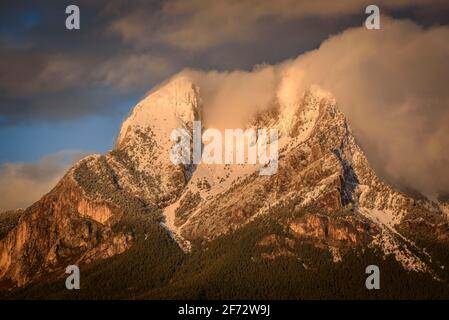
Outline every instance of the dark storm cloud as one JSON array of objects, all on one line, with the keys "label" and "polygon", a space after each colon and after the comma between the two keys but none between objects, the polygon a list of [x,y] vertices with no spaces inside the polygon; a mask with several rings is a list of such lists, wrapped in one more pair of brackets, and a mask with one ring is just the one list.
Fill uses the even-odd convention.
[{"label": "dark storm cloud", "polygon": [[[114,20],[109,29],[120,36],[125,41],[140,47],[150,46],[156,43],[166,43],[176,47],[196,51],[227,43],[231,44],[251,42],[264,36],[262,25],[267,24],[274,30],[287,21],[311,18],[320,19],[341,19],[346,16],[355,15],[362,17],[366,7],[373,2],[365,0],[350,0],[340,1],[318,0],[279,0],[275,1],[243,0],[238,1],[220,0],[209,1],[199,0],[176,0],[165,2],[160,8],[159,15],[150,15],[139,6],[124,13]],[[375,4],[382,8],[383,13],[390,13],[406,9],[423,13],[422,8],[434,7],[441,11],[442,6],[447,8],[447,2],[443,0],[378,0]],[[429,14],[434,14],[434,10],[427,9]],[[338,28],[331,33],[338,32]]]},{"label": "dark storm cloud", "polygon": [[[213,1],[180,0],[168,1],[127,1],[81,0],[76,2],[81,11],[81,31],[69,31],[65,29],[65,8],[71,1],[42,1],[1,1],[0,8],[0,118],[3,124],[46,119],[67,119],[116,111],[118,107],[114,100],[122,100],[123,95],[141,96],[154,85],[183,68],[187,67],[222,70],[239,68],[248,70],[256,63],[276,63],[305,51],[315,48],[331,34],[335,34],[351,26],[361,25],[365,16],[363,8],[368,3],[363,0],[338,1],[305,1],[301,0],[259,1],[250,0],[236,1],[217,0]],[[395,1],[377,1],[381,9],[393,14],[412,14],[426,23],[445,23],[447,8],[444,1],[399,0]]]},{"label": "dark storm cloud", "polygon": [[[90,115],[111,116],[120,116],[123,112],[123,106],[128,105],[130,100],[135,100],[134,95],[128,94],[119,94],[110,88],[88,88],[84,90],[82,96],[77,89],[63,91],[50,94],[41,94],[34,96],[32,100],[24,98],[13,99],[0,97],[4,103],[0,104],[0,126],[10,126],[25,121],[64,121],[82,118]],[[12,104],[16,107],[11,108]]]},{"label": "dark storm cloud", "polygon": [[171,73],[173,69],[171,61],[166,59],[171,55],[160,51],[155,53],[151,49],[135,50],[125,45],[120,45],[118,40],[106,33],[105,28],[114,14],[109,1],[76,1],[81,10],[81,31],[68,31],[65,27],[65,7],[72,2],[66,1],[30,1],[23,3],[3,1],[0,6],[0,125],[10,125],[21,121],[64,120],[98,114],[113,114],[121,107],[120,102],[132,96],[139,96]]}]

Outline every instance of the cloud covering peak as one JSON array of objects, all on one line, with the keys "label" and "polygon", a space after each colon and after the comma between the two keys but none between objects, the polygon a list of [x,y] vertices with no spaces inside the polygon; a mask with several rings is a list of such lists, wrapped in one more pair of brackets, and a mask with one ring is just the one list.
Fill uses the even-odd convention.
[{"label": "cloud covering peak", "polygon": [[332,93],[342,110],[352,123],[357,138],[377,172],[390,182],[404,189],[416,190],[430,197],[449,191],[449,92],[446,87],[449,82],[449,65],[447,61],[449,54],[449,26],[424,28],[410,21],[397,21],[383,18],[382,31],[371,31],[362,27],[349,29],[324,41],[319,48],[276,65],[258,65],[251,71],[238,70],[229,72],[186,70],[181,74],[188,75],[199,85],[206,109],[206,123],[211,126],[238,127],[245,123],[255,112],[268,107],[276,98],[281,106],[295,102],[312,84]]}]

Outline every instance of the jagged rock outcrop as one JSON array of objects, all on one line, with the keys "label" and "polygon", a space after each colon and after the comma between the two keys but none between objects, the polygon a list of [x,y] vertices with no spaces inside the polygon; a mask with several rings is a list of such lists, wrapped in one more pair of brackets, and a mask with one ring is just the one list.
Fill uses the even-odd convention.
[{"label": "jagged rock outcrop", "polygon": [[330,216],[315,214],[305,214],[304,216],[295,219],[289,222],[289,227],[294,235],[299,238],[317,240],[333,246],[360,246],[369,244],[375,235],[379,234],[379,231],[376,226],[354,216]]}]

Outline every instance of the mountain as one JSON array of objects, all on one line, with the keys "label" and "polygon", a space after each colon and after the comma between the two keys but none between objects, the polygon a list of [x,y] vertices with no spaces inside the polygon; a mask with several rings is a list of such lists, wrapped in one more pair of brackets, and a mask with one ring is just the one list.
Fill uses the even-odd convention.
[{"label": "mountain", "polygon": [[[258,113],[246,128],[279,128],[279,160],[276,175],[259,175],[260,165],[212,165],[201,163],[197,165],[173,165],[168,154],[174,142],[169,139],[173,129],[185,128],[192,134],[192,121],[202,119],[204,108],[200,87],[185,75],[179,75],[149,93],[134,109],[122,125],[115,149],[104,155],[93,155],[80,160],[46,196],[25,210],[1,215],[0,266],[0,285],[5,297],[108,298],[276,298],[383,297],[448,297],[449,202],[415,198],[396,190],[378,177],[356,141],[348,122],[331,95],[317,87],[310,87],[298,102],[284,103],[275,100],[272,107]],[[64,268],[70,264],[80,265],[85,288],[74,293],[64,289]],[[377,264],[382,272],[383,291],[370,292],[364,287],[366,265]]]}]

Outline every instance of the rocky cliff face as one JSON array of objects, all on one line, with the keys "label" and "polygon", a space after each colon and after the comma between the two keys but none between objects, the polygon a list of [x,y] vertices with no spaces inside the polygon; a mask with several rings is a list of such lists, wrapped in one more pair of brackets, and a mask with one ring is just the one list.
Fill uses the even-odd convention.
[{"label": "rocky cliff face", "polygon": [[[411,235],[446,243],[449,239],[447,213],[443,203],[434,203],[424,199],[416,200],[396,190],[378,178],[357,143],[346,119],[331,96],[315,87],[306,92],[299,103],[286,106],[278,105],[276,109],[259,115],[248,127],[280,128],[278,173],[271,176],[260,176],[258,165],[200,165],[190,168],[171,164],[169,153],[173,143],[170,139],[171,130],[182,127],[192,131],[192,121],[201,119],[202,110],[201,89],[185,77],[177,77],[152,92],[137,105],[122,126],[116,148],[107,154],[87,157],[76,164],[49,194],[20,214],[19,221],[7,228],[0,241],[0,281],[5,286],[22,286],[52,274],[63,274],[62,270],[69,264],[85,264],[124,252],[134,243],[133,228],[123,228],[124,221],[136,216],[163,224],[174,239],[188,253],[193,241],[209,241],[221,235],[229,233],[262,216],[277,216],[291,236],[287,239],[278,239],[276,235],[269,236],[258,244],[262,246],[277,244],[279,251],[265,255],[267,259],[291,255],[290,247],[297,241],[308,241],[316,246],[329,248],[336,262],[343,260],[346,249],[358,247],[372,247],[396,258],[405,269],[432,273],[431,258],[415,241]],[[309,212],[296,217],[284,218],[284,212]]]},{"label": "rocky cliff face", "polygon": [[74,180],[72,170],[64,177],[52,191],[35,204],[23,212],[15,228],[10,231],[0,242],[0,276],[2,280],[20,286],[45,275],[65,268],[64,264],[70,264],[87,263],[123,252],[132,245],[132,238],[130,234],[112,231],[112,226],[124,212],[120,208],[88,198]]}]

